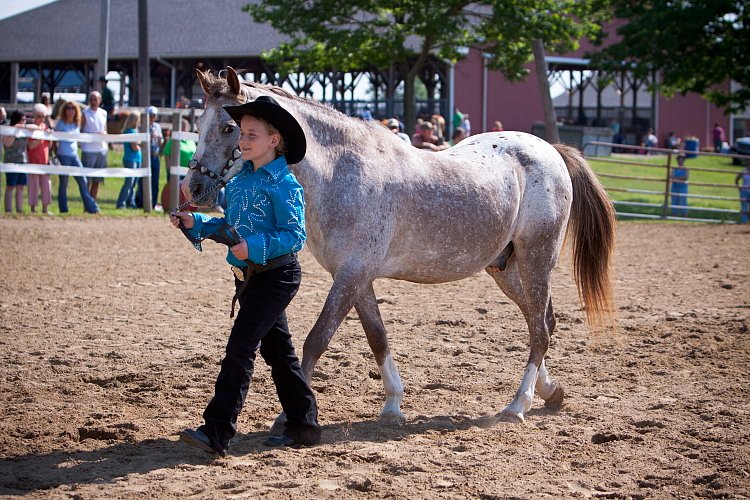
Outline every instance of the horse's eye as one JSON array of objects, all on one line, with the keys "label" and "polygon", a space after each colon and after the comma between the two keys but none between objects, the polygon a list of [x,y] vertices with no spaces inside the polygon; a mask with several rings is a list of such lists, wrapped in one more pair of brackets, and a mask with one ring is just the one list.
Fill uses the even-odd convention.
[{"label": "horse's eye", "polygon": [[234,125],[227,125],[222,132],[228,134],[233,132],[236,128]]}]

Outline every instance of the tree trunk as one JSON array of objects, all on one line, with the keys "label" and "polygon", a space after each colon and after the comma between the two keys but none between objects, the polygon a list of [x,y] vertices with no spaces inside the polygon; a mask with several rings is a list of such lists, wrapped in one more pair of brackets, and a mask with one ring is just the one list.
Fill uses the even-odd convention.
[{"label": "tree trunk", "polygon": [[557,124],[556,116],[549,89],[549,84],[547,78],[547,68],[545,60],[545,53],[542,39],[534,39],[533,44],[533,50],[535,61],[535,65],[544,112],[546,140],[550,143],[559,143],[560,139]]},{"label": "tree trunk", "polygon": [[404,75],[404,116],[403,118],[405,131],[410,137],[415,133],[416,117],[415,86],[415,81],[417,73],[416,67],[402,74]]}]

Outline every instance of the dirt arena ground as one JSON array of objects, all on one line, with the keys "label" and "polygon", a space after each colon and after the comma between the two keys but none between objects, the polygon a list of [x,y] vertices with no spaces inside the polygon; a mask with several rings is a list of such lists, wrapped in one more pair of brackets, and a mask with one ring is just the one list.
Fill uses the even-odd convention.
[{"label": "dirt arena ground", "polygon": [[[27,498],[485,498],[748,498],[750,489],[750,235],[747,227],[620,223],[615,268],[620,331],[614,336],[593,337],[586,331],[566,256],[555,273],[553,294],[559,324],[548,357],[549,372],[566,387],[567,399],[561,411],[550,411],[537,399],[524,425],[492,423],[492,417],[510,401],[519,383],[527,353],[527,332],[519,311],[484,273],[456,283],[430,286],[383,280],[375,283],[395,358],[406,386],[405,427],[381,429],[376,420],[384,399],[377,369],[354,312],[341,325],[313,378],[324,432],[322,445],[302,450],[269,450],[261,444],[279,408],[268,369],[260,361],[229,457],[216,460],[177,441],[179,430],[197,425],[212,388],[230,324],[228,315],[232,287],[221,247],[211,243],[199,254],[163,218],[107,219],[2,218],[0,226],[0,496]],[[331,280],[308,253],[303,253],[304,282],[288,313],[298,348],[318,315]]]}]

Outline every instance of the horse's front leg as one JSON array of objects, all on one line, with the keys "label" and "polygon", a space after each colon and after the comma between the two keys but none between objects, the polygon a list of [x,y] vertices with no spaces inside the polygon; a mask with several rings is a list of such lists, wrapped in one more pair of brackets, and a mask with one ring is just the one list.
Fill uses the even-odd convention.
[{"label": "horse's front leg", "polygon": [[[303,354],[301,362],[302,372],[310,385],[314,369],[318,361],[327,348],[334,333],[354,305],[365,286],[372,283],[362,270],[353,266],[343,268],[337,272],[322,311],[313,327],[307,336],[303,348]],[[271,429],[271,434],[279,434],[283,431],[286,420],[286,415],[282,412],[276,419]]]},{"label": "horse's front leg", "polygon": [[386,332],[378,306],[372,283],[369,282],[355,305],[369,344],[374,355],[384,386],[386,398],[384,407],[379,416],[379,422],[383,425],[404,425],[406,419],[401,411],[401,404],[404,394],[404,387],[389,348]]}]

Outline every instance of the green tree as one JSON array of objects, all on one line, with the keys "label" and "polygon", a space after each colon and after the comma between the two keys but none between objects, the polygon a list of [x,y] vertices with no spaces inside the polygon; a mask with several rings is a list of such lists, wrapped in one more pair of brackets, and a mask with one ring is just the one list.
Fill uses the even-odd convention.
[{"label": "green tree", "polygon": [[[696,92],[728,112],[743,111],[750,103],[750,4],[743,0],[648,0],[642,1],[614,0],[614,16],[627,22],[616,29],[622,40],[593,55],[594,63],[608,70],[627,67],[642,77],[656,70],[659,76],[659,91],[666,96]],[[742,85],[739,89],[725,88],[730,79]]]},{"label": "green tree", "polygon": [[394,63],[404,78],[405,123],[411,132],[415,122],[415,79],[432,55],[455,63],[460,58],[459,47],[478,47],[487,55],[489,68],[502,71],[509,80],[520,80],[528,74],[525,64],[532,59],[532,41],[540,38],[549,50],[560,52],[574,50],[582,36],[595,37],[599,32],[601,6],[608,0],[429,0],[346,0],[263,0],[245,7],[257,23],[268,23],[291,40],[263,55],[283,72],[296,70],[317,71],[334,70],[345,71],[375,67],[383,69]]}]

